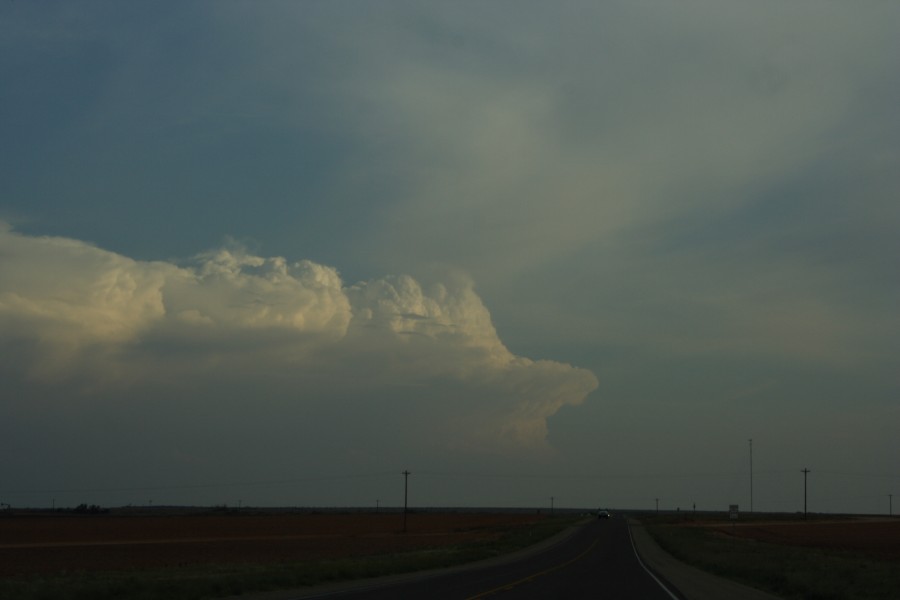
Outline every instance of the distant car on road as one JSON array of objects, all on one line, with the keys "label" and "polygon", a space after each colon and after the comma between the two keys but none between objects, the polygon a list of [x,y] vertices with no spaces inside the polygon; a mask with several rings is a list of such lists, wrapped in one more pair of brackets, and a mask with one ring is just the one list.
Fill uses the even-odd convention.
[{"label": "distant car on road", "polygon": [[610,518],[610,514],[607,510],[601,509],[602,510],[598,510],[597,515],[598,519],[608,519]]}]

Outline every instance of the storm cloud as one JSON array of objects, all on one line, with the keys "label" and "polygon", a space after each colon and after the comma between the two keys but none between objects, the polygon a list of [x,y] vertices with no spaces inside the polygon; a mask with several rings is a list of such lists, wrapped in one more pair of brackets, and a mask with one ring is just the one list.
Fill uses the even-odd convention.
[{"label": "storm cloud", "polygon": [[[435,449],[548,452],[546,420],[562,406],[579,404],[598,385],[593,373],[557,362],[532,360],[511,354],[498,337],[489,314],[468,278],[457,274],[425,288],[409,276],[395,276],[344,286],[336,269],[307,261],[289,262],[281,257],[257,257],[236,246],[200,254],[185,265],[136,261],[76,240],[22,235],[6,227],[0,235],[0,317],[5,377],[58,390],[44,403],[96,403],[96,396],[137,395],[148,382],[162,382],[167,394],[178,394],[181,386],[190,386],[196,402],[215,407],[218,386],[236,377],[274,397],[293,396],[272,418],[295,418],[294,404],[314,403],[324,408],[329,398],[344,395],[347,420],[376,409],[390,419],[389,397],[398,389],[416,389],[418,417],[406,426]],[[248,399],[246,410],[260,409]]]}]

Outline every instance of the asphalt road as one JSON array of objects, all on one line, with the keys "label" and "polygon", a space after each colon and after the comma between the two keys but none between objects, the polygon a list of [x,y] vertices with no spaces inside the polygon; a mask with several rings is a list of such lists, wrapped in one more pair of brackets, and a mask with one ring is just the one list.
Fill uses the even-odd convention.
[{"label": "asphalt road", "polygon": [[639,561],[633,547],[626,521],[622,517],[609,519],[595,520],[581,527],[567,539],[538,553],[510,563],[462,570],[420,579],[347,591],[330,592],[315,597],[345,600],[355,599],[386,600],[428,598],[432,600],[489,599],[494,600],[531,599],[680,600],[678,596],[664,588]]}]

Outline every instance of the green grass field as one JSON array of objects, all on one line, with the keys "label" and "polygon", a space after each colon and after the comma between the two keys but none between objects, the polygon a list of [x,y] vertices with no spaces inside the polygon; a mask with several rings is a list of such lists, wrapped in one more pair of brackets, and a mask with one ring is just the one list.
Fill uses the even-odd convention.
[{"label": "green grass field", "polygon": [[727,536],[704,527],[683,527],[674,519],[666,517],[641,518],[649,532],[665,550],[680,560],[704,570],[768,592],[788,600],[897,600],[900,596],[900,565],[895,561],[877,559],[862,553],[831,549],[774,544]]}]

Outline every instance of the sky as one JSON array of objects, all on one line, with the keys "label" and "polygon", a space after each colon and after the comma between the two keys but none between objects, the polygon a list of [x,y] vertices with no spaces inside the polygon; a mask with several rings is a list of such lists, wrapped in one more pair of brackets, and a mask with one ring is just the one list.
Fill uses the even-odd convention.
[{"label": "sky", "polygon": [[810,512],[888,513],[890,493],[900,495],[900,122],[900,4],[888,0],[491,2],[220,1],[104,2],[85,0],[0,3],[0,472],[0,501],[15,506],[135,505],[400,506],[407,482],[411,506],[609,507],[644,509],[794,511],[803,510],[805,475]]}]

